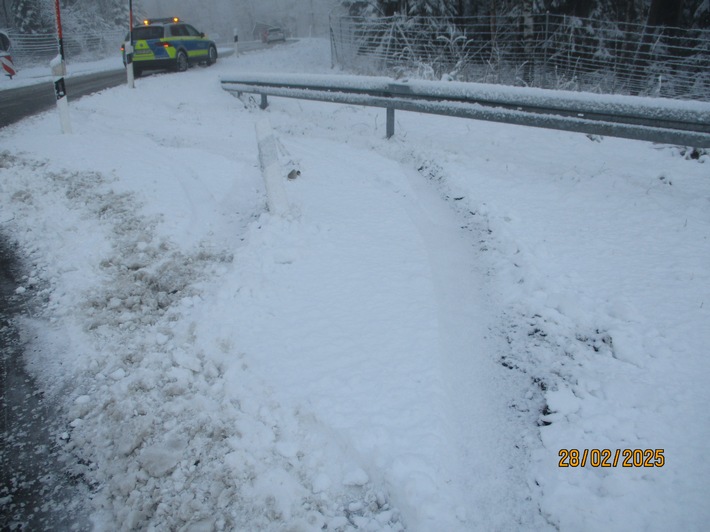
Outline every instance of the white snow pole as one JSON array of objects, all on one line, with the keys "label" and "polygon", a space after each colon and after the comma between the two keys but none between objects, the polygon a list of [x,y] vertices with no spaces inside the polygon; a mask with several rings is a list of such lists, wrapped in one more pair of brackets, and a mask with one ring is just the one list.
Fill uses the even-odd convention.
[{"label": "white snow pole", "polygon": [[66,75],[66,68],[64,55],[63,38],[59,0],[55,0],[55,7],[58,37],[58,56],[50,63],[54,80],[54,85],[62,132],[67,134],[72,132],[69,117],[69,113],[67,96],[64,76]]},{"label": "white snow pole", "polygon": [[127,80],[127,84],[129,88],[135,88],[135,81],[133,65],[132,59],[133,53],[133,47],[130,41],[129,41],[124,44],[124,48],[126,56],[126,64]]},{"label": "white snow pole", "polygon": [[132,33],[133,23],[133,19],[132,0],[129,0],[129,39],[124,45],[124,51],[126,62],[127,82],[128,88],[135,88],[133,62],[133,55],[134,51],[133,46],[133,37]]}]

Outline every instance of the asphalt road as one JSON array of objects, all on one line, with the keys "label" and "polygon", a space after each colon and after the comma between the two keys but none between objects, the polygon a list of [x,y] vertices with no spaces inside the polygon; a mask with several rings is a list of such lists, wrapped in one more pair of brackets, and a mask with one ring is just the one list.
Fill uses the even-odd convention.
[{"label": "asphalt road", "polygon": [[[56,102],[53,83],[49,80],[38,84],[0,91],[0,128],[4,127],[18,121],[23,118],[51,108]],[[119,85],[126,82],[126,74],[124,69],[113,70],[69,77],[65,78],[66,88],[69,101],[101,90]]]},{"label": "asphalt road", "polygon": [[[29,300],[16,292],[22,269],[14,248],[0,230],[0,530],[91,530],[82,504],[87,498],[87,488],[71,458],[61,448],[58,435],[64,428],[57,408],[47,400],[36,382],[25,370],[24,345],[15,318],[28,312]],[[0,91],[0,128],[52,107],[56,102],[52,83],[47,81],[34,85]],[[127,82],[125,71],[123,69],[65,78],[69,100]]]},{"label": "asphalt road", "polygon": [[22,267],[16,255],[17,250],[0,231],[0,531],[43,530],[90,530],[82,505],[86,498],[85,487],[70,459],[59,443],[59,433],[65,429],[57,408],[43,393],[26,370],[23,354],[25,343],[17,327],[16,317],[31,314],[31,297],[17,292],[18,280],[22,274]]}]

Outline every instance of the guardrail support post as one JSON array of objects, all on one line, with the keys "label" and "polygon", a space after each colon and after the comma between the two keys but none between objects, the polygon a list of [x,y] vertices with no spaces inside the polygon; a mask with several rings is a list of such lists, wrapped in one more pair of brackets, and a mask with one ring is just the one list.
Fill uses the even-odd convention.
[{"label": "guardrail support post", "polygon": [[[412,90],[410,86],[404,83],[390,83],[387,88],[386,94],[391,97],[399,96],[403,95],[408,96],[412,95]],[[394,136],[395,128],[395,111],[394,107],[387,107],[387,113],[386,138],[388,139]]]},{"label": "guardrail support post", "polygon": [[267,96],[266,94],[261,94],[261,100],[260,107],[263,111],[264,110],[268,107],[268,103]]},{"label": "guardrail support post", "polygon": [[395,128],[395,109],[391,107],[386,107],[386,138],[388,139],[394,136]]}]

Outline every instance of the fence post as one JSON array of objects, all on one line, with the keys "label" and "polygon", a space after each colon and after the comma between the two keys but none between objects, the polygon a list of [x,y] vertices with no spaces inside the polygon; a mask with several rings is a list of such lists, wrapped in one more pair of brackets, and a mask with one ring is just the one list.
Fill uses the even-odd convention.
[{"label": "fence post", "polygon": [[544,56],[543,57],[543,63],[542,86],[544,88],[548,88],[547,77],[549,54],[548,50],[549,42],[549,11],[546,11],[545,16],[544,46],[543,49]]},{"label": "fence post", "polygon": [[261,94],[261,99],[260,108],[263,110],[265,110],[268,106],[267,94]]},{"label": "fence post", "polygon": [[334,69],[337,63],[335,37],[333,29],[333,25],[332,14],[329,18],[329,25],[330,23],[329,32],[330,40],[331,62],[331,69]]},{"label": "fence post", "polygon": [[533,85],[535,72],[534,47],[534,25],[532,0],[523,0],[522,26],[523,28],[523,47],[526,58],[523,68],[523,77],[526,85]]}]

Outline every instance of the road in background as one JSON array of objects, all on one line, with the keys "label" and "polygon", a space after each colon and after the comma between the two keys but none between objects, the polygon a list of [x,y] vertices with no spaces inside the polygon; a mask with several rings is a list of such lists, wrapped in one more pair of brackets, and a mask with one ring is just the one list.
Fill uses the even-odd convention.
[{"label": "road in background", "polygon": [[[45,80],[32,85],[26,85],[16,88],[0,90],[0,128],[7,126],[24,118],[51,108],[56,102],[53,83],[49,77]],[[98,91],[117,86],[127,82],[126,73],[124,68],[113,69],[72,76],[65,78],[69,101]],[[240,51],[244,52],[257,50],[285,43],[286,41],[268,44],[258,41],[240,43]],[[234,47],[230,45],[220,45],[218,49],[218,58],[225,58],[235,53]],[[287,42],[295,42],[293,39]]]},{"label": "road in background", "polygon": [[[51,81],[46,81],[38,84],[0,91],[0,127],[4,127],[27,117],[50,108],[56,103],[54,88]],[[87,74],[66,78],[67,93],[70,100],[108,88],[116,86],[126,82],[126,74],[124,69],[118,69]]]}]

